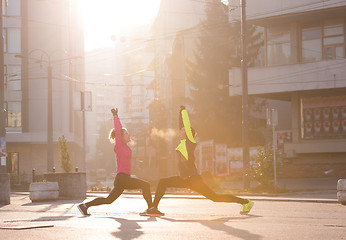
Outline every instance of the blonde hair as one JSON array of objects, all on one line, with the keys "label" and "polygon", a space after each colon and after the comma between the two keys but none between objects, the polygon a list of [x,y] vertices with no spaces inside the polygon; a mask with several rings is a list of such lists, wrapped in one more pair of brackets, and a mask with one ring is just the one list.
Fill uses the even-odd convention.
[{"label": "blonde hair", "polygon": [[116,129],[112,128],[109,133],[108,137],[109,141],[113,144],[115,143],[115,130]]},{"label": "blonde hair", "polygon": [[[116,141],[115,130],[116,129],[112,128],[109,133],[108,138],[109,140],[113,145]],[[123,137],[123,132],[128,130],[126,128],[122,128],[121,130],[121,134]]]}]

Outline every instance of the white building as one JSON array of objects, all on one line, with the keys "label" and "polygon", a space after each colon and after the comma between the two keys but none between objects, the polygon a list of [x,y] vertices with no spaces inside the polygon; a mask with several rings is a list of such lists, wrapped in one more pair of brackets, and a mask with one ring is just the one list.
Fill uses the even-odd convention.
[{"label": "white building", "polygon": [[[8,171],[14,175],[18,181],[31,181],[31,170],[36,168],[36,174],[41,174],[47,171],[52,171],[52,166],[56,167],[56,171],[60,171],[59,157],[57,149],[58,137],[64,134],[69,143],[69,149],[73,166],[82,170],[84,166],[82,155],[82,145],[81,112],[74,110],[76,96],[83,90],[84,62],[83,58],[84,52],[82,20],[77,13],[78,0],[45,1],[27,0],[28,1],[10,0],[4,10],[5,68],[5,98],[7,109],[7,161]],[[53,155],[52,159],[47,159],[47,151],[48,107],[48,91],[49,65],[52,70],[52,121]]]}]

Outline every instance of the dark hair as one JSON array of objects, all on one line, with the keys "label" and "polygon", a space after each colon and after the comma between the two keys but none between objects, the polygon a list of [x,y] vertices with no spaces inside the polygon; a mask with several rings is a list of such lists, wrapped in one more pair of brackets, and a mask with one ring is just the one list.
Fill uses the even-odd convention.
[{"label": "dark hair", "polygon": [[196,132],[194,128],[192,126],[191,129],[193,137],[195,137],[197,133]]}]

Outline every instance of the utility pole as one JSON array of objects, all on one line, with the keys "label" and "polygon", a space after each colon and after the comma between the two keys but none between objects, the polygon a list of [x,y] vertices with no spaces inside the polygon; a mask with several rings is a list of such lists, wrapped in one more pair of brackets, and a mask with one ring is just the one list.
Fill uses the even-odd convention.
[{"label": "utility pole", "polygon": [[248,121],[249,115],[248,104],[248,88],[247,69],[247,65],[246,42],[246,0],[241,0],[241,44],[242,58],[241,62],[242,82],[242,134],[243,156],[243,169],[244,189],[249,189],[250,185],[249,174],[249,152],[248,129],[249,126]]},{"label": "utility pole", "polygon": [[3,149],[6,149],[6,144],[5,135],[6,137],[5,119],[6,113],[4,109],[4,92],[5,88],[4,81],[5,74],[4,73],[4,50],[3,27],[3,0],[0,0],[0,58],[0,136],[1,141],[0,142],[1,147],[0,172],[0,204],[10,204],[10,175],[7,171],[6,166],[6,152],[3,152]]},{"label": "utility pole", "polygon": [[[5,123],[5,119],[6,113],[4,107],[5,106],[4,101],[4,90],[5,92],[4,79],[5,76],[4,71],[4,47],[3,30],[2,32],[3,26],[3,4],[2,6],[3,1],[1,0],[0,1],[0,27],[1,31],[0,44],[0,133],[1,141],[5,141],[6,132]],[[6,173],[6,160],[3,159],[7,156],[3,156],[1,152],[1,155],[0,174],[1,173]]]},{"label": "utility pole", "polygon": [[51,172],[54,166],[54,162],[53,143],[53,113],[52,94],[52,68],[50,59],[49,58],[48,67],[48,103],[47,112],[48,110],[47,117],[47,172]]}]

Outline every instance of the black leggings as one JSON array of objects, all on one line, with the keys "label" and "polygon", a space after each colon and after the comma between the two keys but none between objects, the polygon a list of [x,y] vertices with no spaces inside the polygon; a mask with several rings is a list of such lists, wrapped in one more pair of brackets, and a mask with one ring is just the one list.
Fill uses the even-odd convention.
[{"label": "black leggings", "polygon": [[215,202],[233,202],[237,203],[244,204],[248,202],[248,200],[237,197],[230,194],[217,194],[206,185],[203,180],[201,176],[197,175],[186,178],[183,178],[178,176],[160,179],[155,196],[153,204],[154,207],[158,207],[159,202],[165,193],[166,188],[170,187],[183,188],[188,188],[195,191],[209,199]]},{"label": "black leggings", "polygon": [[104,204],[110,204],[116,200],[123,192],[126,189],[142,189],[142,192],[143,196],[147,203],[149,209],[152,205],[152,199],[150,189],[150,184],[147,182],[130,176],[130,175],[123,173],[118,173],[115,178],[114,183],[114,187],[110,193],[107,198],[100,197],[93,200],[85,204],[87,207],[96,206]]}]

